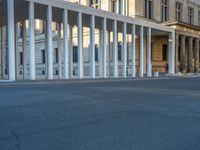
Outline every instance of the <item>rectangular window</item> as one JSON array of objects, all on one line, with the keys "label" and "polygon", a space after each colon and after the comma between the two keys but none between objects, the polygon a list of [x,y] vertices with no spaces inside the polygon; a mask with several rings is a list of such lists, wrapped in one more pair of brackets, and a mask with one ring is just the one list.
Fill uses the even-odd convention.
[{"label": "rectangular window", "polygon": [[178,47],[178,62],[180,62],[181,49],[181,47]]},{"label": "rectangular window", "polygon": [[45,52],[44,48],[41,52],[42,54],[42,58],[41,56],[42,60],[43,65],[45,62]]},{"label": "rectangular window", "polygon": [[8,55],[8,47],[6,47],[6,55],[5,60],[6,64],[10,63],[7,61],[9,60]]},{"label": "rectangular window", "polygon": [[122,59],[122,43],[120,41],[118,44],[118,60],[121,61]]},{"label": "rectangular window", "polygon": [[181,22],[182,20],[182,4],[178,2],[176,2],[176,21],[177,21]]},{"label": "rectangular window", "polygon": [[153,15],[152,11],[153,9],[152,6],[153,8],[152,1],[152,0],[145,0],[145,18],[152,19],[153,17],[152,13]]},{"label": "rectangular window", "polygon": [[167,61],[167,48],[168,50],[167,45],[164,44],[162,47],[162,59],[163,61]]},{"label": "rectangular window", "polygon": [[20,57],[20,65],[24,64],[23,63],[23,52],[18,53],[21,55],[19,55]]},{"label": "rectangular window", "polygon": [[55,48],[55,63],[58,63],[58,48]]},{"label": "rectangular window", "polygon": [[23,34],[23,30],[22,23],[20,23],[19,26],[19,31],[20,35],[19,33],[20,36],[18,37],[22,38]]},{"label": "rectangular window", "polygon": [[93,7],[93,0],[89,0],[89,6],[92,7]]},{"label": "rectangular window", "polygon": [[198,16],[198,23],[200,27],[200,11],[199,9]]},{"label": "rectangular window", "polygon": [[154,58],[154,53],[153,49],[154,47],[152,42],[151,44],[151,59],[153,62]]},{"label": "rectangular window", "polygon": [[[199,63],[200,61],[200,53],[199,54]],[[200,51],[200,49],[198,50]]]},{"label": "rectangular window", "polygon": [[79,47],[75,46],[73,48],[73,62],[78,62],[78,48]]},{"label": "rectangular window", "polygon": [[89,6],[95,8],[100,8],[99,0],[90,0],[89,2]]},{"label": "rectangular window", "polygon": [[162,12],[162,22],[167,21],[168,21],[168,12],[169,14],[168,5],[168,0],[162,0],[161,6],[162,10],[161,8]]},{"label": "rectangular window", "polygon": [[120,4],[118,6],[119,14],[122,14],[121,6],[122,4],[122,0],[118,0],[118,4]]},{"label": "rectangular window", "polygon": [[117,13],[117,9],[116,8],[117,4],[117,0],[112,0],[111,4],[112,2],[111,6],[113,7],[111,9],[113,13]]},{"label": "rectangular window", "polygon": [[99,46],[95,45],[95,61],[98,62],[99,61],[98,56],[98,47]]},{"label": "rectangular window", "polygon": [[194,9],[190,7],[188,7],[188,22],[189,24],[193,24],[194,16]]}]

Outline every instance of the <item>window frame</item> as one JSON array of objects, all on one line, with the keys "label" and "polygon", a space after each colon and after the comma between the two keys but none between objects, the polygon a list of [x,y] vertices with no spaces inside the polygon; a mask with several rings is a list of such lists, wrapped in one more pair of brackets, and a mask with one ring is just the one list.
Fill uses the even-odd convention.
[{"label": "window frame", "polygon": [[168,45],[166,44],[162,44],[162,61],[168,61]]},{"label": "window frame", "polygon": [[188,23],[191,25],[195,24],[194,23],[194,8],[190,6],[188,6]]},{"label": "window frame", "polygon": [[169,0],[162,0],[161,3],[161,21],[164,22],[169,20]]},{"label": "window frame", "polygon": [[19,52],[19,58],[20,56],[19,61],[20,59],[19,64],[22,65],[23,65],[23,52]]},{"label": "window frame", "polygon": [[[183,4],[180,2],[176,1],[176,21],[182,22],[182,21],[183,13],[182,15],[183,9]],[[177,7],[178,6],[180,7]]]},{"label": "window frame", "polygon": [[122,43],[120,42],[118,42],[118,61],[122,61]]},{"label": "window frame", "polygon": [[78,63],[78,46],[73,46],[73,63]]},{"label": "window frame", "polygon": [[[148,19],[153,19],[153,0],[143,0],[145,1],[144,4],[145,2],[144,9],[144,17]],[[150,5],[151,2],[151,7]]]},{"label": "window frame", "polygon": [[46,63],[46,56],[45,52],[46,54],[45,49],[42,49],[41,52],[42,56],[41,54],[41,63],[44,64]]}]

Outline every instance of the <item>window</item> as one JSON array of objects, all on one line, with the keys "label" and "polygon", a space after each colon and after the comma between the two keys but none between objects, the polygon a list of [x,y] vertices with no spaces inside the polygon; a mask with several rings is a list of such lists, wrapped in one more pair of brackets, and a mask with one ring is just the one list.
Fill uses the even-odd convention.
[{"label": "window", "polygon": [[168,0],[162,0],[161,9],[162,7],[162,19],[163,23],[164,21],[168,21],[168,12],[169,14],[168,9]]},{"label": "window", "polygon": [[119,14],[122,14],[122,8],[121,10],[122,0],[118,0],[118,10]]},{"label": "window", "polygon": [[198,16],[198,23],[200,27],[200,11],[199,9]]},{"label": "window", "polygon": [[193,24],[193,22],[194,18],[193,20],[194,14],[194,9],[190,7],[188,7],[188,22],[189,24]]},{"label": "window", "polygon": [[89,0],[89,6],[92,7],[93,5],[93,0]]},{"label": "window", "polygon": [[43,65],[46,61],[45,60],[45,51],[44,49],[41,51],[42,55],[41,59],[42,57],[42,61]]},{"label": "window", "polygon": [[167,61],[167,45],[164,44],[162,47],[162,59],[163,61]]},{"label": "window", "polygon": [[154,49],[153,51],[154,47],[152,42],[151,44],[151,58],[152,62],[154,59]]},{"label": "window", "polygon": [[112,0],[111,4],[112,2],[111,7],[112,7],[111,10],[113,13],[117,13],[117,0]]},{"label": "window", "polygon": [[99,61],[98,56],[98,47],[99,46],[95,45],[95,61],[98,62]]},{"label": "window", "polygon": [[153,10],[152,0],[145,0],[145,18],[152,19],[153,17],[152,9]]},{"label": "window", "polygon": [[23,52],[21,52],[19,53],[20,59],[20,65],[24,64],[23,63]]},{"label": "window", "polygon": [[73,48],[73,62],[78,62],[78,48],[79,47],[75,46]]},{"label": "window", "polygon": [[58,63],[58,48],[55,48],[55,63]]},{"label": "window", "polygon": [[122,43],[120,43],[122,42],[118,43],[118,60],[121,61],[122,59]]},{"label": "window", "polygon": [[5,61],[7,65],[9,60],[8,53],[8,47],[6,47],[6,54]]},{"label": "window", "polygon": [[179,45],[178,50],[178,62],[180,62],[181,56],[180,58],[181,54],[181,47]]},{"label": "window", "polygon": [[200,52],[199,54],[199,63],[200,61]]},{"label": "window", "polygon": [[176,2],[176,21],[180,21],[178,22],[182,21],[182,4],[178,2]]},{"label": "window", "polygon": [[23,34],[23,30],[22,23],[19,23],[19,29],[18,34],[19,32],[19,37],[22,38]]},{"label": "window", "polygon": [[89,2],[89,6],[95,8],[100,8],[100,5],[99,0],[90,0]]}]

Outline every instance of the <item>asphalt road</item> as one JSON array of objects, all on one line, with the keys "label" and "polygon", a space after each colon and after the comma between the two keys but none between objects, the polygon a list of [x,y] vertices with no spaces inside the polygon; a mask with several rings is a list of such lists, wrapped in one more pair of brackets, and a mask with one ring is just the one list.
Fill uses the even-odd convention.
[{"label": "asphalt road", "polygon": [[0,83],[0,150],[200,150],[200,78],[188,78],[186,79],[140,80],[142,81],[125,80],[113,81],[109,80],[103,81],[99,80],[83,81],[60,81],[48,82],[42,81],[32,82]]}]

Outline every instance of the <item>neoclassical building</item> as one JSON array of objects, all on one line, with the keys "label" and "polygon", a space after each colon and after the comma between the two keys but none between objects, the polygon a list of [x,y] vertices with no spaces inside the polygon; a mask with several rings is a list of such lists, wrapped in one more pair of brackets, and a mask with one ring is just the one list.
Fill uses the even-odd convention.
[{"label": "neoclassical building", "polygon": [[197,0],[0,0],[0,79],[8,79],[12,80],[23,79],[28,79],[32,80],[39,79],[69,79],[76,78],[80,79],[87,78],[109,78],[144,77],[144,76],[151,77],[154,72],[158,72],[173,75],[178,72],[199,72],[199,66],[200,12],[200,2]]}]

